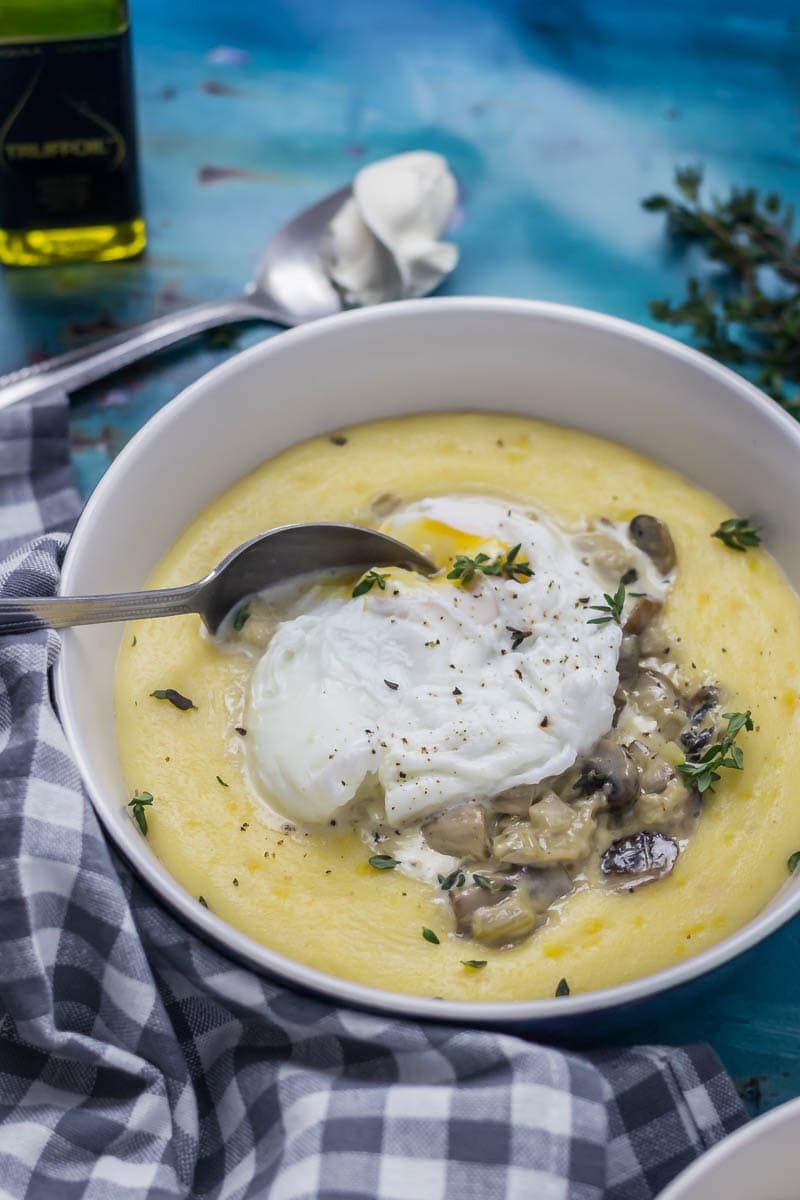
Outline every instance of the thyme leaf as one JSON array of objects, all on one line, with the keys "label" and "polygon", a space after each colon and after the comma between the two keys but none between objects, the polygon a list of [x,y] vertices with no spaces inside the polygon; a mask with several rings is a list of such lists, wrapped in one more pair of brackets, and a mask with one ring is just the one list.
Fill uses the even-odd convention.
[{"label": "thyme leaf", "polygon": [[377,870],[391,870],[397,867],[398,863],[392,856],[383,854],[378,854],[370,857],[368,861],[370,866]]},{"label": "thyme leaf", "polygon": [[473,873],[472,877],[475,884],[482,889],[492,892],[508,892],[516,890],[516,885],[506,881],[494,880],[483,874]]},{"label": "thyme leaf", "polygon": [[762,541],[760,528],[752,523],[749,518],[729,518],[721,523],[711,536],[718,539],[733,550],[744,552],[749,548],[759,546]]},{"label": "thyme leaf", "polygon": [[389,576],[385,574],[380,574],[377,570],[371,569],[360,580],[353,589],[351,597],[356,598],[367,593],[376,585],[381,591],[386,589],[386,580]]},{"label": "thyme leaf", "polygon": [[791,854],[787,861],[787,868],[790,873],[794,873],[800,863],[800,849]]},{"label": "thyme leaf", "polygon": [[464,886],[466,879],[464,872],[461,868],[457,868],[447,876],[440,874],[437,876],[440,888],[445,891],[449,891],[455,887],[460,888]]},{"label": "thyme leaf", "polygon": [[475,969],[481,969],[487,967],[487,960],[461,960],[462,965],[468,968]]},{"label": "thyme leaf", "polygon": [[250,619],[251,613],[249,605],[245,603],[236,613],[233,623],[233,628],[235,632],[241,632],[248,620]]},{"label": "thyme leaf", "polygon": [[555,992],[555,997],[570,996],[570,988],[566,978],[561,978],[557,985]]},{"label": "thyme leaf", "polygon": [[516,650],[522,643],[526,639],[533,636],[533,631],[516,629],[507,625],[506,630],[511,636],[512,643],[511,647],[512,651]]},{"label": "thyme leaf", "polygon": [[128,804],[132,811],[132,816],[140,830],[143,836],[147,836],[148,832],[147,816],[144,810],[153,804],[154,796],[147,791],[139,793],[137,789]]},{"label": "thyme leaf", "polygon": [[422,937],[431,944],[438,945],[440,944],[440,939],[434,931],[427,927],[422,927]]},{"label": "thyme leaf", "polygon": [[188,698],[171,688],[165,689],[157,689],[150,693],[150,696],[159,700],[165,700],[169,702],[181,711],[196,710],[197,706]]}]

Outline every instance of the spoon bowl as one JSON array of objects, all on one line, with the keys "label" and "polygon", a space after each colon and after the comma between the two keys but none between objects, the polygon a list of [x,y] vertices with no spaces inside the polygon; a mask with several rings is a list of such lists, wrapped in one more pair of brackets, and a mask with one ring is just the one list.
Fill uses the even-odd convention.
[{"label": "spoon bowl", "polygon": [[[320,251],[327,228],[341,207],[352,196],[352,188],[348,186],[332,193],[304,210],[280,229],[269,242],[252,281],[245,289],[244,296],[261,311],[274,313],[273,319],[287,327],[336,313],[345,307],[341,295],[324,270]],[[394,259],[387,253],[384,270],[394,281],[390,290],[400,295],[401,277]]]},{"label": "spoon bowl", "polygon": [[23,633],[47,627],[55,628],[194,613],[198,613],[211,633],[216,634],[227,617],[250,596],[265,589],[311,573],[396,565],[430,574],[437,569],[430,560],[402,542],[366,527],[337,523],[285,525],[258,536],[238,547],[203,579],[183,587],[99,596],[26,598],[0,598],[0,633]]},{"label": "spoon bowl", "polygon": [[[287,328],[338,313],[346,307],[343,298],[326,273],[320,252],[328,224],[353,193],[349,184],[325,196],[293,217],[271,238],[251,280],[238,295],[219,301],[207,301],[127,328],[98,341],[0,376],[0,408],[55,391],[71,392],[107,376],[151,354],[221,325],[246,321],[263,321]],[[387,250],[382,266],[391,292],[401,295],[401,279],[398,267]],[[450,271],[431,278],[428,291],[434,291]]]}]

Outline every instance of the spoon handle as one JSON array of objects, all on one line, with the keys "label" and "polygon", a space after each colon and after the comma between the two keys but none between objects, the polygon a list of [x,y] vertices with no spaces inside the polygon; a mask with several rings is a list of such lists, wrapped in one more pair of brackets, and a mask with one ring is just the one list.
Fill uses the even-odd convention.
[{"label": "spoon handle", "polygon": [[170,313],[111,335],[88,345],[0,377],[0,410],[24,399],[29,399],[57,390],[71,392],[118,370],[144,357],[204,331],[227,323],[248,320],[276,320],[275,316],[246,297],[236,297],[225,301],[203,303]]},{"label": "spoon handle", "polygon": [[94,597],[0,598],[0,634],[29,632],[47,627],[58,629],[78,625],[185,614],[199,611],[198,606],[202,584],[193,584],[179,588],[107,595]]}]

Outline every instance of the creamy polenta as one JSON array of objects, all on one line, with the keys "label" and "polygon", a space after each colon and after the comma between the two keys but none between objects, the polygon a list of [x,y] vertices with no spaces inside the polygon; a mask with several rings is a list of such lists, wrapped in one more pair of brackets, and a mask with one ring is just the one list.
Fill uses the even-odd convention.
[{"label": "creamy polenta", "polygon": [[[787,857],[800,846],[800,811],[792,789],[799,765],[800,603],[765,550],[734,551],[710,536],[730,514],[721,503],[673,473],[617,445],[576,431],[496,414],[433,414],[360,426],[298,445],[269,461],[217,499],[187,529],[150,578],[151,588],[184,584],[204,575],[238,544],[274,526],[300,521],[335,520],[378,524],[388,496],[410,502],[429,495],[481,494],[540,509],[570,527],[627,522],[640,513],[656,513],[672,533],[678,566],[660,619],[665,643],[658,654],[679,666],[683,681],[699,689],[711,679],[723,686],[725,711],[752,711],[755,729],[743,733],[744,770],[724,770],[714,792],[705,792],[699,817],[668,876],[632,890],[611,888],[597,871],[551,907],[543,924],[521,944],[500,950],[457,936],[449,907],[425,881],[371,866],[363,839],[342,820],[318,832],[274,817],[254,780],[247,726],[253,659],[210,640],[196,616],[134,622],[123,639],[116,680],[116,715],[121,758],[130,793],[153,796],[146,808],[147,837],[154,851],[188,893],[245,934],[298,961],[362,983],[412,994],[471,1000],[517,1000],[552,996],[563,979],[573,993],[608,986],[667,967],[715,943],[754,916],[787,879]],[[170,690],[196,707],[181,707],[152,695]],[[435,557],[440,547],[429,541],[419,547]]]}]

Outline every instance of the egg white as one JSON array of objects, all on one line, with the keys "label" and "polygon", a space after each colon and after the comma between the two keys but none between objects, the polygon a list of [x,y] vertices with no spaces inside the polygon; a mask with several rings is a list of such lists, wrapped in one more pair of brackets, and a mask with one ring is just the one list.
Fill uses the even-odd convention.
[{"label": "egg white", "polygon": [[[431,579],[396,569],[386,571],[385,588],[374,586],[364,596],[309,594],[308,610],[280,624],[253,673],[248,724],[254,767],[273,807],[289,818],[311,824],[328,822],[366,791],[382,790],[387,820],[397,827],[464,799],[486,799],[515,786],[540,782],[569,768],[612,725],[621,630],[615,622],[592,626],[587,604],[602,603],[602,587],[574,538],[524,509],[487,497],[440,497],[420,501],[391,515],[390,531],[402,538],[426,523],[496,545],[522,545],[517,560],[529,560],[534,575],[520,580],[478,574],[468,588],[442,574]],[[513,630],[529,634],[515,649]]]}]

